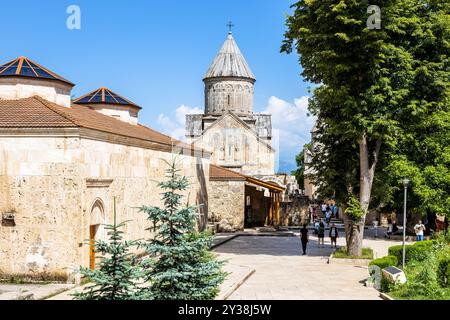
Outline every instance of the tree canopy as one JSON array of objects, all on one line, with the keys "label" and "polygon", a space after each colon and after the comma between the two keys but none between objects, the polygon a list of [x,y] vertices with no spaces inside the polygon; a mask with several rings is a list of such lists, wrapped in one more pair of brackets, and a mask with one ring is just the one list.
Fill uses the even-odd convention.
[{"label": "tree canopy", "polygon": [[[392,203],[400,186],[399,179],[409,174],[421,205],[435,205],[427,199],[433,198],[448,208],[448,149],[444,146],[448,144],[449,102],[449,3],[445,0],[380,0],[376,1],[356,0],[302,0],[294,4],[295,13],[287,18],[288,30],[281,50],[288,53],[296,50],[303,69],[302,75],[306,80],[319,85],[310,100],[310,109],[318,118],[317,146],[313,159],[316,183],[322,196],[333,194],[344,204],[353,196],[357,194],[362,211],[366,214],[372,198]],[[365,218],[364,214],[360,220],[351,224],[348,247],[351,252],[357,254],[361,251],[362,228]],[[381,29],[369,29],[367,21],[370,17],[369,5],[377,5],[381,10]],[[381,192],[372,195],[372,190]],[[441,191],[434,191],[437,186]]]}]

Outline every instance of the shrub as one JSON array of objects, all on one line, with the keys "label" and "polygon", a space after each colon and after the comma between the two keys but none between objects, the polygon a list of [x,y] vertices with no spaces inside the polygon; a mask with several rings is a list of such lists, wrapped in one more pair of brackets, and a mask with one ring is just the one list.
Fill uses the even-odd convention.
[{"label": "shrub", "polygon": [[369,265],[375,265],[379,267],[381,269],[383,269],[389,266],[397,266],[398,264],[398,260],[396,256],[390,255],[388,256],[376,259],[372,261],[371,261]]},{"label": "shrub", "polygon": [[407,252],[407,260],[409,261],[413,260],[418,261],[424,261],[430,253],[434,247],[432,246],[436,244],[436,240],[428,240],[426,241],[416,242],[415,244],[411,246]]},{"label": "shrub", "polygon": [[[397,258],[397,262],[398,264],[402,262],[402,255],[403,249],[402,245],[398,245],[390,247],[389,246],[388,252],[389,256],[394,256]],[[410,245],[406,245],[405,252],[406,250],[406,257],[410,246]]]},{"label": "shrub", "polygon": [[[406,256],[405,258],[406,262],[413,261],[411,260],[420,261],[424,261],[433,249],[433,245],[437,244],[435,240],[429,240],[425,241],[417,242],[413,245],[405,245],[405,252]],[[402,260],[403,250],[403,245],[397,245],[389,248],[388,251],[389,255],[395,256],[400,264]]]},{"label": "shrub", "polygon": [[448,257],[439,261],[438,269],[437,274],[438,272],[438,281],[441,287],[450,287],[450,258]]}]

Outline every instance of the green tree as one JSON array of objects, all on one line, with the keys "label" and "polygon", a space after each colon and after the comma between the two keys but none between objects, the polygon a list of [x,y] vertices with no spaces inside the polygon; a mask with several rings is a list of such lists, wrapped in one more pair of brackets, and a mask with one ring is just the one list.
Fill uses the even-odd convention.
[{"label": "green tree", "polygon": [[183,206],[181,202],[183,196],[181,192],[185,191],[189,185],[187,178],[180,175],[174,160],[166,171],[167,181],[161,182],[157,185],[164,191],[162,198],[164,204],[163,208],[151,206],[142,206],[141,211],[147,214],[147,218],[154,227],[149,229],[155,236],[144,244],[148,257],[144,258],[142,265],[145,272],[145,281],[148,285],[141,291],[141,295],[144,299],[167,300],[177,299],[182,300],[198,300],[213,299],[218,293],[218,287],[223,281],[226,274],[221,271],[223,262],[216,260],[214,255],[209,251],[212,241],[212,236],[208,233],[196,231],[197,211],[198,207],[189,205]]},{"label": "green tree", "polygon": [[123,233],[120,229],[126,225],[126,222],[116,224],[115,199],[114,202],[114,221],[112,225],[105,225],[105,229],[110,241],[96,240],[94,245],[96,253],[100,254],[100,263],[98,268],[93,270],[83,267],[80,268],[81,274],[92,282],[81,292],[77,292],[73,295],[76,300],[134,300],[137,296],[139,279],[142,275],[137,265],[135,256],[130,252],[132,248],[137,246],[138,241],[127,241],[123,240]]},{"label": "green tree", "polygon": [[304,160],[305,156],[305,148],[311,148],[311,144],[306,144],[304,147],[296,157],[296,159],[297,169],[291,172],[292,175],[294,175],[298,184],[300,189],[304,189],[304,182],[305,162]]},{"label": "green tree", "polygon": [[[318,118],[318,147],[314,155],[313,166],[317,172],[316,177],[324,192],[336,192],[345,204],[353,193],[358,196],[363,216],[359,219],[350,219],[347,230],[348,254],[361,255],[363,228],[366,214],[370,204],[377,165],[381,165],[381,157],[390,153],[398,144],[399,137],[410,130],[412,119],[407,115],[421,106],[424,91],[414,92],[422,72],[420,67],[426,53],[435,57],[443,55],[443,51],[427,52],[431,47],[422,44],[428,36],[435,35],[432,30],[436,25],[448,23],[448,3],[443,0],[386,0],[370,1],[370,5],[378,5],[382,10],[382,29],[370,30],[367,25],[369,1],[362,0],[301,0],[294,5],[295,13],[286,19],[288,28],[282,50],[289,53],[295,48],[299,55],[305,79],[319,85],[310,101],[310,109]],[[427,95],[433,104],[442,99],[445,85],[445,64],[434,64],[431,77],[438,84],[437,93]],[[445,42],[445,26],[441,27],[439,37]],[[343,163],[336,162],[344,157],[349,158]],[[415,92],[420,96],[413,99]]]}]

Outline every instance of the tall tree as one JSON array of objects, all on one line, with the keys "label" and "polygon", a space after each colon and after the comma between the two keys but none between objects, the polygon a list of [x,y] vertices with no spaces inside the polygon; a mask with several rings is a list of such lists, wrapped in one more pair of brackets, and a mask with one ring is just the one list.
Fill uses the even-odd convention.
[{"label": "tall tree", "polygon": [[396,143],[383,152],[381,159],[383,168],[376,180],[376,194],[383,205],[382,210],[399,210],[402,203],[403,189],[398,183],[401,178],[408,177],[411,181],[408,205],[412,212],[424,215],[429,214],[450,215],[450,64],[450,2],[430,1],[427,6],[422,6],[420,11],[421,23],[410,32],[416,36],[408,38],[412,47],[411,53],[414,60],[413,65],[414,73],[408,103],[399,115],[398,128]]},{"label": "tall tree", "polygon": [[175,161],[168,163],[167,180],[157,184],[164,191],[163,196],[164,207],[144,206],[140,210],[147,214],[148,220],[155,228],[148,229],[153,233],[152,238],[144,244],[148,257],[144,258],[142,265],[145,271],[145,280],[148,285],[141,291],[141,295],[144,299],[167,300],[177,299],[182,300],[198,300],[213,299],[218,293],[218,288],[225,278],[225,274],[221,270],[223,262],[216,260],[215,256],[209,251],[212,241],[212,237],[209,233],[196,231],[197,206],[182,205],[183,192],[188,188],[189,183],[186,177],[180,175]]},{"label": "tall tree", "polygon": [[[407,129],[412,120],[399,117],[410,104],[410,96],[414,89],[416,60],[414,53],[418,51],[424,34],[428,34],[433,22],[423,27],[425,16],[429,10],[442,11],[446,2],[442,0],[387,0],[371,1],[369,5],[378,5],[382,10],[382,28],[378,30],[369,29],[367,25],[369,2],[364,0],[301,0],[294,5],[295,13],[286,19],[288,28],[282,50],[289,53],[295,48],[299,55],[305,79],[320,85],[315,91],[310,103],[311,110],[318,118],[320,132],[318,136],[319,147],[314,159],[317,178],[324,184],[332,185],[356,208],[352,194],[358,195],[360,210],[352,210],[347,231],[347,246],[349,254],[361,255],[365,216],[369,208],[376,169],[384,149],[389,149],[397,144],[398,134],[401,130],[400,123]],[[326,160],[328,156],[336,160],[342,157],[329,153],[334,152],[352,152],[344,155],[352,160],[345,161],[346,167],[342,169],[342,164]],[[318,163],[325,163],[330,166],[318,168]],[[331,174],[326,171],[331,168]]]},{"label": "tall tree", "polygon": [[297,169],[291,172],[293,173],[290,174],[294,175],[298,184],[300,189],[304,189],[304,185],[305,161],[305,148],[310,148],[311,146],[310,144],[306,144],[304,147],[296,157],[296,159]]}]

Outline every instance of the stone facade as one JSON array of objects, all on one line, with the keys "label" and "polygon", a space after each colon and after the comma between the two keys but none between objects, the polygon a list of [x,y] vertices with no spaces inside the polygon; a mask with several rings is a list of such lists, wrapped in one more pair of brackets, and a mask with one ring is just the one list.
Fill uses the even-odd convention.
[{"label": "stone facade", "polygon": [[244,197],[245,191],[245,181],[210,181],[209,192],[209,218],[211,222],[219,223],[219,231],[235,231],[244,229],[244,209],[245,201]]},{"label": "stone facade", "polygon": [[[124,138],[108,134],[96,135],[95,139],[81,135],[77,132],[48,132],[42,135],[32,136],[24,131],[21,135],[0,135],[0,212],[2,216],[8,214],[14,215],[14,221],[2,221],[0,228],[0,274],[53,277],[63,278],[68,276],[73,268],[89,265],[89,246],[85,243],[90,236],[90,226],[112,222],[113,199],[116,198],[118,221],[131,220],[126,227],[126,239],[149,238],[148,232],[144,230],[147,225],[144,214],[138,212],[137,206],[145,205],[161,205],[160,192],[155,183],[164,179],[166,165],[163,160],[170,161],[173,155],[169,152],[135,145],[119,140]],[[191,204],[204,204],[199,212],[203,218],[207,216],[208,202],[207,186],[210,159],[188,155],[179,155],[178,159],[182,174],[188,176],[192,184],[191,188],[185,193],[185,201]],[[95,238],[105,238],[105,233],[100,225]]]},{"label": "stone facade", "polygon": [[275,170],[274,151],[270,145],[259,139],[254,130],[241,121],[238,117],[231,113],[227,113],[213,123],[208,129],[203,132],[202,136],[192,141],[197,148],[205,148],[212,152],[212,163],[225,167],[246,175],[273,175]]},{"label": "stone facade", "polygon": [[254,88],[253,86],[254,80],[238,78],[233,79],[233,78],[222,79],[218,78],[214,78],[210,79],[205,79],[205,113],[209,115],[220,115],[228,111],[230,111],[238,115],[249,115],[252,113]]},{"label": "stone facade", "polygon": [[123,106],[115,105],[101,104],[97,104],[89,107],[101,113],[118,119],[122,121],[127,122],[134,125],[138,124],[138,114],[139,110],[136,108],[132,108]]},{"label": "stone facade", "polygon": [[49,80],[39,79],[9,78],[0,78],[0,99],[8,100],[9,99],[18,99],[27,98],[38,95],[47,100],[66,107],[70,107],[71,103],[71,97],[70,95],[73,85],[62,82]]}]

